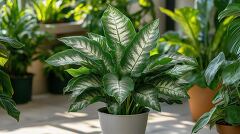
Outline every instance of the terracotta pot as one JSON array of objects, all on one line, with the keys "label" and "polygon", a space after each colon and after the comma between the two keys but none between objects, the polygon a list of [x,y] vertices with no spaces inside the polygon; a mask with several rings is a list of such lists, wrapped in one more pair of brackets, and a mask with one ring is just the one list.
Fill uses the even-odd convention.
[{"label": "terracotta pot", "polygon": [[214,90],[214,91],[208,88],[202,88],[196,85],[195,85],[188,91],[189,97],[190,95],[189,104],[190,110],[192,114],[192,119],[193,121],[197,121],[204,113],[210,111],[210,109],[214,107],[213,103],[212,105],[212,100],[218,90]]},{"label": "terracotta pot", "polygon": [[217,124],[217,130],[219,134],[240,134],[240,126],[236,126],[222,125]]}]

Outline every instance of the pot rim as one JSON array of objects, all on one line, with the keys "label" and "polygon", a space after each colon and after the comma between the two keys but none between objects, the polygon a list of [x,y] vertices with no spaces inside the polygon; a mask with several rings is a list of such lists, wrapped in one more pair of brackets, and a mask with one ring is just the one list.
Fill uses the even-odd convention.
[{"label": "pot rim", "polygon": [[145,108],[144,107],[144,112],[143,113],[128,115],[117,115],[111,114],[104,112],[103,111],[107,109],[107,107],[104,107],[100,108],[96,111],[99,111],[97,112],[103,114],[107,116],[111,116],[120,117],[130,117],[142,115],[147,114],[149,114],[150,110],[151,109]]}]

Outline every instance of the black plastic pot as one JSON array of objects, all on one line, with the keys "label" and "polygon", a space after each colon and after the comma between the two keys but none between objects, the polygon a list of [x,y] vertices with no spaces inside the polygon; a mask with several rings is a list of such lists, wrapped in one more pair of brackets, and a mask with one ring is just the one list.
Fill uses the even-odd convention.
[{"label": "black plastic pot", "polygon": [[63,94],[63,88],[67,86],[69,79],[70,81],[70,77],[68,77],[68,76],[63,79],[65,80],[62,80],[53,73],[50,72],[48,75],[47,79],[48,83],[48,91],[53,94]]},{"label": "black plastic pot", "polygon": [[32,74],[28,74],[24,76],[11,76],[11,80],[14,91],[13,99],[16,103],[17,104],[23,104],[28,102],[32,100],[32,86],[33,76]]}]

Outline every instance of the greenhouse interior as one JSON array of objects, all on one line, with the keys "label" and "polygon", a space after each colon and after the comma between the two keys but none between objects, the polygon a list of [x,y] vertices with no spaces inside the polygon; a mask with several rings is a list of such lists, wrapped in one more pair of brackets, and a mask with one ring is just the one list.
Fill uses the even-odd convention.
[{"label": "greenhouse interior", "polygon": [[240,0],[0,0],[0,134],[196,134],[240,134]]}]

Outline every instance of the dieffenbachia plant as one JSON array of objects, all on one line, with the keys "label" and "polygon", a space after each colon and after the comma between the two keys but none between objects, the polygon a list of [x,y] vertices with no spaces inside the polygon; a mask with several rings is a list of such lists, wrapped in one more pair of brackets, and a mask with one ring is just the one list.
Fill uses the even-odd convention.
[{"label": "dieffenbachia plant", "polygon": [[239,18],[240,14],[240,3],[232,3],[227,6],[226,9],[222,11],[219,15],[219,21],[226,17],[234,16],[234,18],[229,25],[228,30],[226,37],[226,42],[227,52],[227,56],[222,52],[210,62],[205,72],[205,77],[209,85],[213,81],[217,81],[222,83],[221,89],[218,92],[212,101],[215,107],[201,117],[195,125],[191,133],[195,133],[197,132],[206,125],[210,125],[210,128],[216,124],[228,125],[235,126],[239,126],[240,124],[240,66],[240,45],[239,41],[240,41],[239,35],[240,31],[240,22]]},{"label": "dieffenbachia plant", "polygon": [[88,37],[80,36],[64,37],[59,40],[72,48],[67,50],[57,53],[49,58],[46,62],[55,66],[59,66],[72,64],[82,66],[78,69],[71,69],[67,70],[74,78],[70,80],[63,92],[72,92],[71,99],[73,102],[70,107],[69,111],[75,112],[84,108],[93,103],[100,101],[106,103],[107,105],[108,112],[112,114],[132,114],[141,113],[145,107],[151,108],[160,112],[160,102],[164,101],[169,103],[177,101],[184,97],[188,97],[186,90],[183,85],[178,84],[178,77],[183,74],[182,70],[187,67],[193,67],[196,65],[195,60],[181,55],[171,54],[161,55],[159,52],[154,55],[150,55],[150,51],[156,46],[157,40],[159,37],[159,20],[156,20],[142,28],[138,33],[135,30],[129,18],[128,18],[118,10],[111,6],[109,6],[105,11],[101,19],[105,36],[101,36],[97,34],[89,33]]},{"label": "dieffenbachia plant", "polygon": [[9,76],[3,70],[3,68],[8,59],[8,55],[9,55],[7,48],[6,50],[6,45],[9,45],[15,48],[19,48],[23,46],[24,45],[17,41],[17,40],[6,37],[4,37],[0,36],[0,107],[6,110],[8,114],[17,120],[19,120],[19,116],[20,112],[16,109],[16,105],[14,101],[11,99],[13,94],[13,89],[10,80]]},{"label": "dieffenbachia plant", "polygon": [[[218,15],[220,10],[223,10],[228,3],[228,0],[195,0],[195,7],[186,7],[177,9],[176,8],[174,12],[164,8],[160,9],[163,13],[167,15],[179,24],[181,32],[167,32],[159,39],[160,45],[176,47],[177,51],[187,56],[196,58],[198,63],[198,67],[193,71],[186,74],[185,79],[189,81],[190,84],[194,85],[196,84],[201,87],[209,87],[214,90],[219,83],[214,83],[208,86],[204,79],[204,71],[207,67],[210,61],[220,52],[225,50],[225,43],[226,38],[227,28],[233,17],[229,17],[225,18],[220,23],[217,19],[213,22],[213,18]],[[216,11],[212,9],[218,9]]]}]

